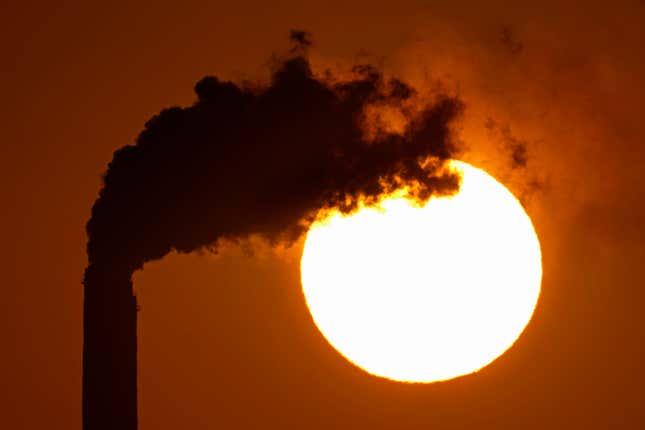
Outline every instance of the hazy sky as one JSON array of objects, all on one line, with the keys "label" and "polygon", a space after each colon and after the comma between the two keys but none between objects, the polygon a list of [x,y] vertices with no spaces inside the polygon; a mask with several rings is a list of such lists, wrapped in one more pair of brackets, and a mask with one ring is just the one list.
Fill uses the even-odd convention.
[{"label": "hazy sky", "polygon": [[[555,2],[508,6],[505,2],[306,2],[179,2],[136,4],[14,1],[0,6],[2,125],[1,168],[2,287],[0,337],[4,342],[1,365],[0,424],[4,429],[81,428],[82,271],[86,264],[84,226],[112,152],[135,138],[147,119],[164,107],[194,102],[193,85],[207,73],[234,80],[266,79],[271,54],[285,52],[289,28],[306,28],[314,36],[312,63],[342,70],[355,62],[371,61],[423,88],[441,81],[446,90],[461,97],[467,106],[460,128],[469,159],[505,181],[525,202],[541,239],[544,258],[543,293],[533,319],[523,336],[508,353],[476,375],[427,386],[397,384],[372,377],[351,366],[328,346],[312,324],[300,292],[298,266],[299,248],[277,253],[265,248],[252,257],[233,249],[220,256],[173,256],[147,266],[134,279],[139,298],[140,428],[354,428],[384,429],[443,428],[641,428],[645,423],[642,388],[645,381],[642,261],[645,254],[641,225],[645,219],[642,179],[645,94],[644,82],[645,5],[641,0],[565,6]],[[529,160],[526,169],[512,169],[508,148],[518,141],[527,144]]]}]

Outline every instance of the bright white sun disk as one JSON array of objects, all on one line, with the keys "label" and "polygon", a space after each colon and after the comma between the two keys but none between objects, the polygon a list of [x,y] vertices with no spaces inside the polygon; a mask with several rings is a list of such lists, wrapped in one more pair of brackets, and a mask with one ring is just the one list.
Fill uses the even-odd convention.
[{"label": "bright white sun disk", "polygon": [[454,196],[432,199],[422,208],[400,196],[386,199],[376,208],[363,208],[349,216],[335,215],[313,225],[307,236],[301,262],[301,275],[304,295],[316,325],[331,345],[350,361],[372,374],[400,381],[429,382],[448,379],[473,372],[487,365],[507,350],[521,334],[531,317],[539,295],[542,274],[540,244],[530,219],[517,199],[502,185],[484,171],[462,162],[452,161],[451,166],[463,174],[460,191]]}]

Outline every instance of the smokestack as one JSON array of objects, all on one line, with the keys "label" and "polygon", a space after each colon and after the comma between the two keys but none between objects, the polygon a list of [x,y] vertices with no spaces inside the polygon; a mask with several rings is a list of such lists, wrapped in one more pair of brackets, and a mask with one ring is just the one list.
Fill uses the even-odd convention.
[{"label": "smokestack", "polygon": [[[409,186],[413,196],[423,201],[434,195],[456,192],[460,178],[443,169],[443,162],[453,157],[457,149],[451,137],[450,124],[462,108],[460,101],[440,94],[425,104],[414,90],[398,80],[385,80],[374,67],[357,67],[354,79],[342,82],[314,77],[305,54],[311,38],[304,32],[291,32],[296,47],[276,70],[269,85],[251,90],[207,76],[196,85],[197,101],[191,107],[166,109],[148,121],[137,141],[116,151],[104,178],[104,184],[87,226],[89,263],[84,276],[83,430],[137,429],[137,375],[136,302],[132,289],[132,274],[146,262],[160,259],[170,251],[189,252],[216,245],[219,240],[259,235],[272,242],[293,242],[308,229],[319,210],[338,209],[346,213],[355,210],[360,202],[376,202],[380,196],[403,186]],[[370,124],[370,142],[363,131],[366,107],[398,109],[407,122],[404,131],[395,135]]]},{"label": "smokestack", "polygon": [[101,430],[110,429],[137,430],[137,310],[136,299],[133,293],[130,273],[107,266],[90,265],[85,271],[83,370],[83,429]]}]

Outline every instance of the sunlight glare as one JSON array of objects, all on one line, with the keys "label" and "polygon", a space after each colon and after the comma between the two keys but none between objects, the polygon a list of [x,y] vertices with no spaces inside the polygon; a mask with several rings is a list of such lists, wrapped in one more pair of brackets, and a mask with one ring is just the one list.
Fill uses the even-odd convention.
[{"label": "sunlight glare", "polygon": [[453,196],[432,199],[422,208],[401,196],[387,198],[376,208],[363,208],[348,217],[336,213],[312,226],[307,236],[301,262],[301,276],[304,295],[314,321],[328,342],[350,361],[371,374],[399,381],[428,382],[448,379],[471,373],[489,364],[508,349],[520,335],[531,318],[539,296],[542,273],[540,245],[531,221],[519,202],[505,187],[484,171],[463,162],[452,161],[450,166],[463,174],[461,189]]}]

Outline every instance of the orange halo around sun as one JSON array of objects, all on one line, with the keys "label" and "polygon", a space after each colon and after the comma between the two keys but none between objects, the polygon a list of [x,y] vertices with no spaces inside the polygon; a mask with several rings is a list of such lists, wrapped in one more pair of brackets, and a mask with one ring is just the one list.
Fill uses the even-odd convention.
[{"label": "orange halo around sun", "polygon": [[301,262],[301,277],[304,295],[314,321],[328,342],[350,361],[371,374],[399,381],[414,382],[431,382],[449,379],[474,372],[489,364],[506,351],[518,338],[531,318],[539,296],[542,273],[540,244],[530,219],[517,199],[505,187],[486,172],[461,161],[451,161],[450,166],[460,172],[463,178],[459,193],[449,197],[433,198],[420,208],[400,194],[385,198],[378,207],[363,208],[347,217],[337,213],[313,224],[307,235]]}]

